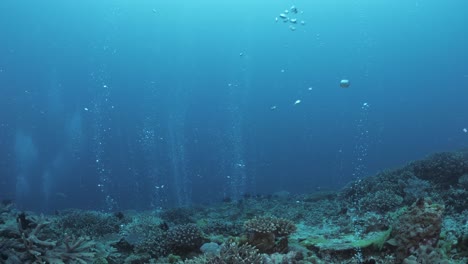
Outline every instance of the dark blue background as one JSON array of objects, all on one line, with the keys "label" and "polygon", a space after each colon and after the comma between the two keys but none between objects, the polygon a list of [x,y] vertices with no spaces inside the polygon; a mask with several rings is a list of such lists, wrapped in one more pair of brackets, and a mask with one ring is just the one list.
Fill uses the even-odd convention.
[{"label": "dark blue background", "polygon": [[[23,1],[3,0],[0,6],[0,199],[14,199],[22,209],[51,210],[72,207],[112,210],[131,208],[142,209],[213,202],[226,198],[237,199],[244,194],[271,193],[284,190],[295,193],[338,188],[355,178],[370,175],[380,170],[395,167],[437,151],[453,150],[468,146],[468,134],[462,131],[468,124],[468,2],[463,0],[445,1],[276,1],[264,0],[208,1]],[[296,16],[307,25],[296,25],[297,31],[288,30],[289,23],[275,22],[275,17],[293,4],[305,13]],[[352,85],[347,89],[339,88],[339,80],[349,78]]]}]

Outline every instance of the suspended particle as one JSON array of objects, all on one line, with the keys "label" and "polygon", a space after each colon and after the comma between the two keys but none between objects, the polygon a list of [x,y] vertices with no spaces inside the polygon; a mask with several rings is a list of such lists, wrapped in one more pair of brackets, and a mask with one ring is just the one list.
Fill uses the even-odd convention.
[{"label": "suspended particle", "polygon": [[298,12],[297,8],[293,5],[294,6],[291,6],[290,10],[292,11],[290,12],[297,14]]}]

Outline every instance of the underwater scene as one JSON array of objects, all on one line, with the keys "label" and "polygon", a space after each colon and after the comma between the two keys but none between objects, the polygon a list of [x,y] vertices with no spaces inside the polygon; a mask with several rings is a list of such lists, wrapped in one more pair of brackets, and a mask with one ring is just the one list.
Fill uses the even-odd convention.
[{"label": "underwater scene", "polygon": [[0,0],[0,264],[162,264],[393,264],[468,264],[468,1],[462,0],[86,0]]}]

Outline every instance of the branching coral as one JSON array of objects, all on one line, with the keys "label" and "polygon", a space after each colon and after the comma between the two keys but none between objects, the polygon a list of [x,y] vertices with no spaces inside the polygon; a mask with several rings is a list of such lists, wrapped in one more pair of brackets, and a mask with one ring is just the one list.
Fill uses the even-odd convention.
[{"label": "branching coral", "polygon": [[78,236],[100,237],[104,235],[114,233],[118,233],[120,228],[121,220],[116,215],[97,212],[72,211],[65,214],[60,218],[59,225],[64,232]]},{"label": "branching coral", "polygon": [[257,217],[252,219],[245,222],[244,226],[246,230],[250,232],[265,233],[273,233],[277,236],[286,236],[296,231],[296,226],[290,221],[286,219],[273,217]]},{"label": "branching coral", "polygon": [[167,238],[169,244],[173,252],[183,255],[195,250],[198,250],[203,243],[204,238],[202,233],[200,229],[194,224],[187,224],[185,225],[180,225],[173,228],[168,231]]},{"label": "branching coral", "polygon": [[257,217],[252,219],[245,222],[244,226],[249,236],[249,243],[253,245],[263,253],[271,253],[278,252],[283,253],[288,250],[288,235],[292,233],[296,230],[296,226],[290,221],[282,218],[268,217]]},{"label": "branching coral", "polygon": [[46,225],[50,224],[42,215],[40,218],[31,220],[34,222],[33,226],[36,226],[32,230],[28,229],[24,229],[24,223],[18,220],[18,228],[21,235],[21,239],[27,252],[33,256],[38,260],[42,260],[42,258],[48,250],[56,246],[56,242],[49,240],[42,240],[37,237],[40,232]]},{"label": "branching coral", "polygon": [[23,213],[18,216],[16,229],[13,229],[11,225],[8,226],[9,229],[10,239],[6,239],[2,244],[7,245],[8,251],[4,251],[5,256],[1,257],[7,260],[11,263],[15,263],[15,261],[20,261],[17,263],[50,263],[54,264],[71,263],[78,263],[83,264],[92,262],[96,254],[94,246],[96,244],[84,238],[79,238],[75,239],[70,237],[66,237],[61,241],[56,241],[49,239],[44,231],[51,222],[47,220],[44,216],[37,217],[27,216]]},{"label": "branching coral", "polygon": [[13,205],[11,201],[7,200],[4,200],[0,201],[0,215],[4,213],[7,213],[11,211],[12,205]]},{"label": "branching coral", "polygon": [[254,264],[258,263],[258,264],[262,263],[262,256],[258,252],[256,248],[248,244],[240,245],[236,243],[228,243],[221,248],[220,257],[227,263],[250,263]]},{"label": "branching coral", "polygon": [[93,249],[95,245],[95,243],[88,239],[84,238],[79,238],[65,237],[64,241],[58,246],[46,252],[45,257],[41,259],[43,259],[49,263],[77,263],[84,264],[88,263],[93,262],[96,254]]},{"label": "branching coral", "polygon": [[193,259],[187,260],[182,263],[187,264],[260,264],[264,263],[262,255],[258,253],[258,250],[254,247],[248,244],[240,245],[236,243],[232,242],[228,242],[222,246],[221,250],[219,255],[204,255]]}]

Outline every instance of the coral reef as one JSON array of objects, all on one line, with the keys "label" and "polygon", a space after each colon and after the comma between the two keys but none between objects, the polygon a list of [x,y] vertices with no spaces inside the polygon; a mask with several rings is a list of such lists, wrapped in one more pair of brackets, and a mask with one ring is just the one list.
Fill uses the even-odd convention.
[{"label": "coral reef", "polygon": [[183,207],[185,208],[172,208],[162,212],[160,216],[164,221],[173,223],[179,225],[183,224],[192,223],[194,222],[193,217],[193,209]]},{"label": "coral reef", "polygon": [[399,216],[393,227],[391,237],[392,238],[390,244],[397,247],[396,252],[397,260],[402,260],[408,256],[413,252],[417,251],[422,246],[428,246],[432,247],[437,245],[442,227],[442,215],[444,210],[444,206],[437,204],[433,204],[431,200],[421,198]]},{"label": "coral reef", "polygon": [[15,229],[9,224],[7,228],[12,239],[3,240],[2,243],[6,250],[2,250],[2,258],[7,263],[89,263],[94,261],[94,259],[100,256],[94,242],[86,238],[74,238],[66,236],[59,240],[52,240],[47,238],[49,235],[43,230],[52,223],[42,216],[38,217],[27,216],[23,213],[17,217],[17,228]]},{"label": "coral reef", "polygon": [[123,219],[116,214],[112,214],[104,213],[93,211],[84,211],[73,210],[69,211],[62,212],[62,217],[59,218],[58,224],[63,232],[77,234],[75,235],[98,237],[103,236],[107,234],[118,233]]},{"label": "coral reef", "polygon": [[248,233],[248,239],[249,243],[253,245],[263,253],[271,253],[278,252],[283,253],[288,251],[288,236],[296,230],[296,226],[290,221],[282,218],[270,217],[256,217],[256,218],[246,221],[244,225],[245,228]]},{"label": "coral reef", "polygon": [[[123,226],[120,234],[122,237],[121,243],[127,242],[126,243],[131,252],[138,254],[147,254],[151,257],[156,258],[162,257],[168,255],[170,251],[169,246],[166,240],[168,227],[166,223],[154,213],[144,213],[133,216],[131,222]],[[124,249],[119,250],[123,251]]]},{"label": "coral reef", "polygon": [[172,250],[174,252],[180,255],[185,255],[191,252],[199,249],[203,243],[204,239],[203,235],[200,229],[194,224],[184,224],[186,225],[181,225],[171,228],[168,232],[167,238],[168,244]]},{"label": "coral reef", "polygon": [[71,210],[48,216],[17,210],[11,201],[0,202],[0,263],[78,263],[113,264],[122,263],[137,264],[141,263],[234,264],[256,263],[260,264],[353,263],[406,263],[440,263],[465,264],[468,260],[468,152],[446,152],[432,155],[423,160],[412,162],[405,166],[351,182],[339,192],[319,192],[295,195],[283,191],[270,195],[245,195],[242,200],[234,201],[227,199],[221,203],[197,208],[174,208],[162,211],[109,213]]},{"label": "coral reef", "polygon": [[410,164],[409,167],[416,177],[425,180],[427,180],[442,187],[446,187],[457,184],[460,177],[468,173],[468,162],[466,158],[466,153],[460,152],[443,152],[434,154],[423,160],[416,161]]},{"label": "coral reef", "polygon": [[404,264],[430,264],[434,263],[441,264],[448,264],[452,263],[452,262],[444,258],[437,248],[435,248],[429,245],[422,245],[418,247],[418,249],[413,251],[410,256],[406,257],[402,262]]},{"label": "coral reef", "polygon": [[218,255],[210,254],[206,254],[202,256],[189,260],[182,263],[189,264],[206,264],[204,263],[213,264],[263,264],[264,262],[262,255],[258,253],[258,250],[254,247],[247,244],[241,245],[234,242],[229,242],[223,245]]}]

